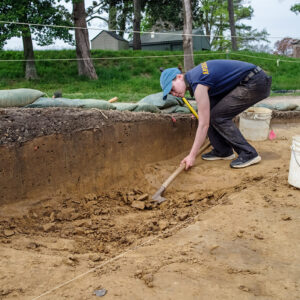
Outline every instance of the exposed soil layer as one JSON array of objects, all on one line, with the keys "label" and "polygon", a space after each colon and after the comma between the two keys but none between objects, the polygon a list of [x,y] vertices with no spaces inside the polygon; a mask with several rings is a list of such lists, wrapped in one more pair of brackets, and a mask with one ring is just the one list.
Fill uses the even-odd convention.
[{"label": "exposed soil layer", "polygon": [[[22,143],[26,142],[38,137],[42,137],[57,134],[72,134],[75,132],[88,130],[101,129],[116,123],[134,123],[147,120],[164,120],[170,124],[171,115],[163,115],[148,113],[140,113],[109,111],[101,111],[97,109],[82,110],[82,109],[55,108],[39,109],[28,109],[16,108],[0,109],[0,145]],[[292,111],[288,112],[282,111],[273,111],[273,123],[281,119],[300,121],[300,111]],[[190,119],[190,116],[178,115],[173,116],[180,119]]]},{"label": "exposed soil layer", "polygon": [[[34,169],[34,164],[30,165],[36,176],[30,182],[39,181],[37,170],[42,170],[42,178],[50,165],[52,177],[48,184],[32,187],[40,193],[29,194],[29,184],[24,200],[16,194],[16,201],[2,201],[0,208],[0,299],[32,299],[56,287],[61,286],[38,299],[95,299],[94,290],[105,288],[107,292],[105,299],[300,299],[300,191],[287,183],[292,135],[299,135],[299,124],[291,124],[287,127],[273,125],[277,139],[253,143],[262,157],[260,164],[239,170],[230,169],[228,161],[198,161],[190,171],[182,173],[167,190],[165,195],[168,200],[160,205],[151,202],[151,196],[161,184],[177,167],[193,137],[194,124],[190,117],[179,117],[174,124],[169,116],[155,116],[145,113],[146,123],[140,114],[132,120],[126,119],[124,125],[136,123],[124,133],[124,127],[118,127],[123,117],[112,113],[109,118],[115,120],[115,130],[107,129],[113,137],[109,145],[121,145],[130,141],[140,152],[145,160],[137,160],[133,176],[129,167],[135,163],[128,150],[124,159],[117,151],[114,156],[105,151],[105,157],[110,164],[101,166],[106,184],[120,171],[119,183],[99,189],[89,189],[96,183],[90,178],[92,184],[80,188],[71,180],[82,167],[82,178],[97,177],[100,185],[100,173],[84,172],[93,166],[100,167],[95,162],[87,164],[97,151],[87,149],[88,145],[97,149],[103,140],[107,143],[109,135],[97,139],[97,130],[89,129],[82,132],[78,123],[78,140],[73,133],[53,135],[30,139],[24,144],[7,143],[0,148],[1,154],[6,153],[6,161],[10,158],[9,151],[26,154],[18,158],[33,158],[38,153],[35,164],[48,163],[47,167]],[[134,140],[138,132],[134,128],[145,129],[154,118],[160,126],[153,125],[154,131],[162,133],[157,142],[153,141],[150,153],[146,143],[150,139]],[[56,177],[68,187],[57,186],[64,193],[48,193]],[[185,142],[171,141],[163,131],[167,132],[172,139],[179,136]],[[72,152],[74,162],[63,158],[68,152]],[[54,164],[55,160],[66,163],[65,169]],[[30,174],[29,169],[22,167],[22,175]],[[2,169],[8,170],[8,165],[2,158]],[[115,138],[121,129],[121,144]],[[79,278],[65,285],[60,285],[82,274]],[[70,141],[78,142],[73,152]],[[50,148],[54,151],[58,149],[59,156],[51,154]],[[56,109],[50,109],[49,113],[59,113]],[[89,159],[79,160],[87,153]],[[64,143],[70,145],[62,152]],[[68,166],[72,172],[66,177]],[[6,189],[13,195],[12,188]],[[183,134],[189,127],[188,135]],[[129,166],[122,167],[119,162]],[[169,146],[164,148],[163,141]]]},{"label": "exposed soil layer", "polygon": [[290,122],[296,123],[300,123],[300,111],[273,111],[272,116],[272,123],[278,123],[282,120],[284,120],[287,122],[292,123]]},{"label": "exposed soil layer", "polygon": [[73,197],[82,196],[88,193],[101,193],[101,191],[124,186],[134,186],[136,182],[142,179],[141,173],[146,164],[170,158],[188,149],[191,145],[197,124],[194,117],[183,115],[174,117],[148,113],[124,113],[113,111],[52,108],[48,109],[7,109],[0,111],[0,135],[2,142],[0,146],[0,204],[24,200],[39,200],[51,197]]},{"label": "exposed soil layer", "polygon": [[[35,108],[28,109],[20,108],[8,108],[6,109],[0,108],[0,144],[21,143],[32,140],[34,138],[47,136],[55,134],[72,134],[75,132],[93,129],[105,129],[113,124],[128,123],[136,123],[149,120],[163,120],[169,124],[171,119],[170,115],[164,115],[149,113],[140,113],[112,111],[102,111],[98,109],[88,109],[86,110],[78,108],[47,108],[43,109]],[[184,115],[178,115],[179,119],[190,119],[190,116]]]}]

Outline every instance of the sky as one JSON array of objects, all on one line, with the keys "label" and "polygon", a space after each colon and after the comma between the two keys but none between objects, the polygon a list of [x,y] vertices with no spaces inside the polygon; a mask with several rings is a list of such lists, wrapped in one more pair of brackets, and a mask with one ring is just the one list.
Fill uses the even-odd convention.
[{"label": "sky", "polygon": [[[289,37],[296,38],[300,39],[300,14],[296,15],[294,12],[290,11],[290,7],[296,3],[299,3],[300,1],[294,0],[251,0],[250,3],[254,10],[254,15],[251,20],[244,23],[246,23],[254,28],[261,30],[265,28],[269,34],[277,40],[281,37]],[[270,41],[274,41],[274,38],[270,38]]]},{"label": "sky", "polygon": [[[290,7],[296,3],[299,3],[299,0],[245,0],[245,3],[249,3],[254,9],[254,14],[251,20],[244,21],[243,23],[249,25],[258,30],[266,29],[269,34],[270,46],[272,48],[275,42],[285,37],[300,38],[300,14],[297,15],[290,10]],[[22,41],[20,38],[11,38],[3,49],[19,50],[23,50]],[[62,49],[70,48],[69,44],[65,44],[61,41],[57,40],[54,45],[43,47],[39,47],[34,42],[34,49]],[[91,25],[93,27],[97,26],[102,28],[107,26],[103,23],[99,23],[98,21],[94,21]],[[91,39],[101,31],[89,30],[89,38]],[[86,7],[90,6],[93,0],[85,0]],[[66,7],[71,8],[70,3]]]}]

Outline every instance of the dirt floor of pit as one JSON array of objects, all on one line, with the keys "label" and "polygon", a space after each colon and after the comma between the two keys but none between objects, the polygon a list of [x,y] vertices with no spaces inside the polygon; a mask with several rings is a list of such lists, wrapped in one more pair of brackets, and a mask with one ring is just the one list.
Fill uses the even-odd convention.
[{"label": "dirt floor of pit", "polygon": [[[275,128],[277,140],[253,143],[263,158],[260,164],[241,170],[230,169],[227,161],[205,162],[198,159],[196,166],[186,173],[180,175],[165,194],[168,201],[159,206],[152,205],[144,193],[154,192],[172,171],[177,167],[182,155],[169,160],[149,165],[135,188],[108,192],[100,195],[89,194],[82,198],[47,199],[30,206],[19,203],[0,207],[0,299],[31,299],[81,274],[89,272],[84,276],[40,298],[45,299],[95,299],[94,290],[104,288],[108,291],[103,299],[300,299],[300,191],[287,183],[290,155],[291,136],[299,134],[299,123],[289,128]],[[133,250],[115,260],[110,259],[129,250]]]}]

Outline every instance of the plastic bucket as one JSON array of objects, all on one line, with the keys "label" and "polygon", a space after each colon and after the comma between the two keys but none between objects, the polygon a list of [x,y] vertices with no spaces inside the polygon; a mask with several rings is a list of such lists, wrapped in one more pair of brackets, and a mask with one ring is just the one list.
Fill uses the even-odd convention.
[{"label": "plastic bucket", "polygon": [[254,141],[262,141],[268,138],[271,116],[272,118],[272,110],[262,107],[251,107],[246,110],[240,114],[239,128],[244,137],[249,140]]},{"label": "plastic bucket", "polygon": [[293,142],[291,148],[291,156],[290,163],[288,180],[289,184],[294,186],[295,187],[300,188],[300,136],[294,136],[293,138]]}]

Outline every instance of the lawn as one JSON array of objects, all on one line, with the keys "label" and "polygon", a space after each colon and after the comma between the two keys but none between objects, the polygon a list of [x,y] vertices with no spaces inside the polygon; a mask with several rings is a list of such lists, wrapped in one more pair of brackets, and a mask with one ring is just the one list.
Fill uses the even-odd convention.
[{"label": "lawn", "polygon": [[[179,51],[174,52],[162,51],[109,51],[93,50],[92,55],[99,80],[91,80],[77,75],[77,61],[64,59],[76,59],[76,54],[74,50],[49,50],[45,51],[35,51],[36,64],[39,80],[24,80],[24,62],[14,61],[1,61],[2,60],[23,60],[23,51],[0,51],[0,84],[0,89],[31,88],[40,90],[51,96],[55,90],[61,90],[66,98],[86,98],[109,99],[115,96],[119,97],[119,101],[137,101],[149,94],[155,93],[160,91],[159,79],[160,75],[159,67],[175,67],[179,64],[183,65],[183,53]],[[300,88],[300,60],[291,58],[275,56],[270,54],[241,51],[227,54],[223,52],[197,51],[194,56],[195,64],[211,59],[235,59],[250,62],[260,66],[273,77],[272,90],[295,90]],[[62,59],[59,61],[53,60],[39,61],[46,59]],[[280,58],[279,67],[276,63]]]}]

